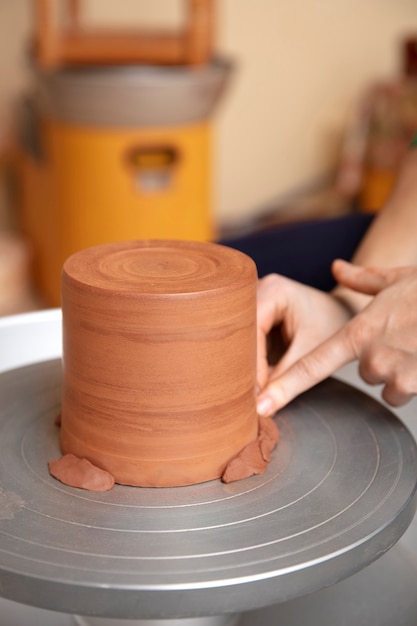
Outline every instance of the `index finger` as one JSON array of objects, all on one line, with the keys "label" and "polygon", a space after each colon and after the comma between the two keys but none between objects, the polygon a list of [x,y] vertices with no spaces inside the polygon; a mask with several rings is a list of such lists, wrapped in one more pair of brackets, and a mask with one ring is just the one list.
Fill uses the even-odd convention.
[{"label": "index finger", "polygon": [[258,397],[258,413],[262,415],[273,413],[287,404],[297,396],[334,373],[337,369],[358,358],[353,344],[349,338],[349,322],[342,329],[297,361],[276,379],[272,379]]}]

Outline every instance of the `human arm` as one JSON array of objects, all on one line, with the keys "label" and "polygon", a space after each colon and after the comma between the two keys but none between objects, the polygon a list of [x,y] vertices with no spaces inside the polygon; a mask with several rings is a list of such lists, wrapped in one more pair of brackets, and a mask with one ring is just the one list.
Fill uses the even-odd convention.
[{"label": "human arm", "polygon": [[[411,294],[408,301],[403,298],[402,290],[412,284],[414,267],[388,274],[369,271],[337,261],[332,268],[339,283],[331,295],[324,294],[321,299],[316,295],[309,298],[315,304],[310,311],[310,322],[304,304],[305,286],[291,287],[284,307],[283,296],[269,292],[274,306],[266,304],[261,280],[258,302],[258,382],[260,389],[258,400],[258,411],[262,414],[272,413],[303,391],[326,377],[348,362],[359,358],[361,375],[368,381],[388,382],[384,392],[385,399],[394,404],[402,403],[415,389],[409,385],[401,391],[400,373],[404,382],[408,371],[414,372],[413,349],[407,354],[407,332],[417,336],[417,319],[410,318],[407,307],[412,305]],[[405,160],[395,189],[389,201],[370,227],[353,258],[353,262],[358,266],[387,267],[412,266],[417,264],[417,150],[411,150]],[[265,354],[266,335],[275,323],[282,325],[289,347],[275,368],[267,369]],[[384,363],[389,366],[383,371],[382,362],[377,373],[373,364],[374,354],[381,354],[384,339],[397,355]],[[394,346],[390,346],[391,337],[384,337],[385,328],[393,319],[398,326]],[[334,307],[329,302],[325,298],[333,299]],[[412,306],[417,310],[417,299]],[[356,316],[348,323],[351,315]]]},{"label": "human arm", "polygon": [[[351,260],[353,264],[365,267],[381,268],[409,266],[417,264],[417,147],[413,147],[406,155],[401,165],[399,176],[392,193],[386,204],[374,220],[365,235]],[[339,298],[349,306],[353,313],[357,313],[370,301],[370,297],[344,285],[337,285],[332,294]]]}]

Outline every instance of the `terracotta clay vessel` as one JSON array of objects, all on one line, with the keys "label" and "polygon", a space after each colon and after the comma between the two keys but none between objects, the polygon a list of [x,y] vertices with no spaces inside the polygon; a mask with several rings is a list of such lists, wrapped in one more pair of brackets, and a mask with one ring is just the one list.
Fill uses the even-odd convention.
[{"label": "terracotta clay vessel", "polygon": [[238,251],[212,243],[149,240],[117,243],[93,247],[74,254],[64,263],[62,284],[63,334],[63,383],[61,429],[61,452],[84,458],[112,474],[117,483],[138,486],[166,487],[192,484],[220,477],[226,465],[245,446],[257,438],[258,424],[255,403],[256,351],[256,267],[251,259]]}]

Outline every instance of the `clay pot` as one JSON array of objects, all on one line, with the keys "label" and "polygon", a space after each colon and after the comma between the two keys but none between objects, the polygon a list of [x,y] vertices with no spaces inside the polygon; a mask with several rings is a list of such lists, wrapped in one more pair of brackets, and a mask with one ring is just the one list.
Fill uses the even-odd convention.
[{"label": "clay pot", "polygon": [[62,285],[63,331],[63,386],[61,432],[61,450],[88,460],[111,473],[118,483],[139,486],[178,486],[201,482],[220,477],[227,463],[246,445],[257,438],[258,424],[255,405],[256,349],[256,267],[252,260],[242,253],[217,244],[161,240],[124,242],[93,247],[75,254],[64,263]]}]

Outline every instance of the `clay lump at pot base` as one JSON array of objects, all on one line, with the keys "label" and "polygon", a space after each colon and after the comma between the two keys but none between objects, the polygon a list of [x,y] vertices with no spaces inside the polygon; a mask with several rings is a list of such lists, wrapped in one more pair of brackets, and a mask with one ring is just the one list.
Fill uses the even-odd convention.
[{"label": "clay lump at pot base", "polygon": [[[241,252],[212,243],[148,240],[116,243],[93,247],[74,254],[64,263],[62,283],[63,341],[63,385],[60,442],[62,452],[87,461],[111,475],[117,483],[134,486],[163,487],[187,485],[221,477],[229,463],[247,447],[261,442],[267,456],[275,443],[265,445],[265,428],[259,430],[255,402],[256,349],[256,300],[257,274],[254,262]],[[230,477],[236,480],[236,466]]]}]

